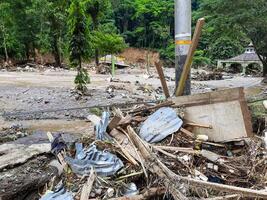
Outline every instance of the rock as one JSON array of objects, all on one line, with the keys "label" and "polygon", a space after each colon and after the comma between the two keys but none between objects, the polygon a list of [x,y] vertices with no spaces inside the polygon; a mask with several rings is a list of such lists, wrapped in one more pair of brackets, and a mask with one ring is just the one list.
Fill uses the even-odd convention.
[{"label": "rock", "polygon": [[263,103],[264,106],[267,111],[267,100],[264,100]]}]

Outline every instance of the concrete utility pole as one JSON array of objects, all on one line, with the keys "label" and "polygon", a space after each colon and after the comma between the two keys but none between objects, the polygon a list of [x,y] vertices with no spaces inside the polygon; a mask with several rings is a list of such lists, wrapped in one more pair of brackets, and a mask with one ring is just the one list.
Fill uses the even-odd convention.
[{"label": "concrete utility pole", "polygon": [[[176,87],[177,87],[181,76],[188,52],[190,47],[191,41],[191,18],[192,14],[191,5],[191,0],[175,0],[175,48],[175,58],[176,80]],[[184,93],[188,96],[191,92],[191,77],[189,74],[189,77],[186,83],[185,91]]]}]

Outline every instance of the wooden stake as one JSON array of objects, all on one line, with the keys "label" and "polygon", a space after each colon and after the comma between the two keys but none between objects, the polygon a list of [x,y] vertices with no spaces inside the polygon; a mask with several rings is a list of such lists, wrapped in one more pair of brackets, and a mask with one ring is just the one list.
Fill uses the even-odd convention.
[{"label": "wooden stake", "polygon": [[206,19],[202,18],[198,20],[193,38],[192,44],[191,44],[187,58],[184,66],[182,74],[180,79],[179,84],[175,93],[175,96],[182,96],[184,91],[186,81],[190,72],[191,66],[192,64],[195,51],[197,48],[201,34],[202,28],[205,22],[205,20]]},{"label": "wooden stake", "polygon": [[161,68],[160,62],[155,62],[156,68],[162,85],[162,87],[166,98],[167,100],[170,96],[168,88],[164,74],[162,67]]},{"label": "wooden stake", "polygon": [[91,191],[93,186],[94,180],[95,182],[96,175],[93,168],[91,168],[90,175],[83,187],[81,192],[81,196],[80,200],[88,200],[90,196]]}]

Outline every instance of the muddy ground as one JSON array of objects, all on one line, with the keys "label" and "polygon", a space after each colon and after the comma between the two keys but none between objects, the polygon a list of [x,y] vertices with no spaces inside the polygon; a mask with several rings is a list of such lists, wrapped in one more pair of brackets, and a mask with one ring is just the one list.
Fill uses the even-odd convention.
[{"label": "muddy ground", "polygon": [[[26,120],[58,120],[64,124],[64,120],[71,124],[70,119],[82,120],[86,118],[90,109],[69,111],[52,112],[46,113],[28,114],[16,116],[4,116],[8,113],[12,112],[18,113],[31,112],[43,110],[49,110],[70,108],[101,105],[107,105],[117,103],[122,103],[139,102],[164,98],[158,77],[155,70],[151,69],[151,76],[146,75],[146,70],[139,68],[125,68],[118,71],[113,82],[110,75],[101,75],[97,74],[93,71],[90,72],[91,78],[91,84],[87,86],[89,89],[88,96],[81,97],[73,90],[74,86],[73,82],[76,72],[65,70],[58,71],[48,70],[41,72],[9,72],[5,71],[0,73],[0,113],[4,115],[0,120],[1,127],[11,124],[5,120],[13,121],[15,123]],[[236,76],[232,78],[218,81],[193,81],[192,86],[192,93],[204,92],[218,89],[234,87],[245,87],[247,96],[255,95],[266,92],[266,87],[260,83],[263,79],[259,78]],[[167,83],[170,89],[173,94],[175,82],[173,78],[175,71],[169,68],[164,70],[167,78]],[[28,128],[30,125],[30,121],[21,123],[27,123]],[[40,125],[43,129],[43,121]],[[33,126],[37,124],[33,121]]]},{"label": "muddy ground", "polygon": [[[8,72],[4,70],[0,72],[0,125],[1,129],[0,134],[0,138],[6,138],[1,143],[13,141],[41,131],[46,138],[45,132],[60,132],[74,134],[93,135],[93,125],[85,119],[90,112],[101,114],[101,110],[90,108],[82,110],[67,110],[67,108],[88,107],[125,103],[127,104],[155,100],[159,100],[164,98],[161,86],[156,71],[152,67],[150,76],[146,75],[146,70],[142,68],[126,68],[117,70],[115,78],[111,81],[111,75],[100,75],[90,70],[91,82],[88,86],[88,96],[81,96],[75,92],[73,82],[76,72],[67,70],[51,70],[49,69],[40,71],[36,70]],[[224,80],[208,81],[192,81],[192,93],[206,92],[224,88],[239,87],[245,87],[246,96],[249,97],[262,94],[267,92],[267,87],[262,83],[262,78],[254,77],[244,77],[237,75],[227,75]],[[52,172],[46,171],[45,164],[42,160],[47,160],[44,154],[43,156],[32,159],[25,164],[6,172],[0,172],[0,181],[2,180],[2,184],[0,184],[0,192],[5,192],[10,191],[9,185],[19,186],[24,184],[23,179],[28,176],[29,186],[31,180],[38,180],[38,176],[33,174],[38,173],[51,174]],[[173,77],[175,76],[175,70],[169,68],[164,70],[169,88],[171,93],[173,93],[175,84]],[[17,199],[36,199],[36,197],[29,198],[30,193],[20,197],[15,191],[13,192]],[[33,168],[28,166],[39,166],[39,171],[36,172]],[[13,174],[18,174],[17,178],[12,178]],[[53,113],[52,110],[61,110]],[[16,113],[16,115],[10,115],[10,113]],[[44,110],[50,112],[39,112]],[[4,180],[10,181],[8,183],[3,181]],[[35,190],[39,188],[31,188]],[[10,135],[10,138],[5,137]]]}]

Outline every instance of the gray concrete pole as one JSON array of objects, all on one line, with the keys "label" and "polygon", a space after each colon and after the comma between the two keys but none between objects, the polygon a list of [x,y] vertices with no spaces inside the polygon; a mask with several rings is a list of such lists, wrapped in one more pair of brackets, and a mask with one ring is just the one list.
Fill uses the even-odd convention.
[{"label": "gray concrete pole", "polygon": [[[191,21],[192,15],[191,0],[175,0],[175,51],[175,55],[176,87],[178,85],[183,69],[190,46],[191,42]],[[191,76],[189,76],[187,81],[186,83],[185,94],[188,95],[191,93]]]}]

